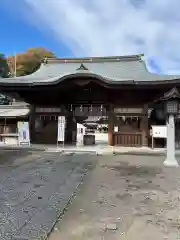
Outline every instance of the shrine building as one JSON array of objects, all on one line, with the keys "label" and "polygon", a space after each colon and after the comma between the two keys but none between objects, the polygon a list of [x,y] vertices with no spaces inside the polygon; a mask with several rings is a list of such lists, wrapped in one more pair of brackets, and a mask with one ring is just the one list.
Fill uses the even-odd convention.
[{"label": "shrine building", "polygon": [[[6,121],[11,125],[16,124],[18,117],[22,119],[28,119],[30,126],[30,135],[31,143],[55,144],[57,140],[57,132],[58,116],[65,116],[66,120],[65,143],[75,143],[76,139],[77,123],[80,123],[90,116],[99,117],[107,117],[108,121],[108,145],[129,146],[137,147],[149,145],[151,124],[165,124],[166,120],[160,105],[155,108],[153,104],[155,100],[161,97],[166,93],[175,87],[180,89],[180,76],[161,75],[148,72],[142,55],[132,55],[130,56],[96,57],[88,58],[58,58],[45,59],[38,70],[34,73],[30,75],[12,78],[0,78],[0,92],[10,95],[16,94],[18,98],[26,102],[26,116],[20,114],[14,120],[7,117]],[[4,121],[0,115],[0,122]],[[27,105],[29,109],[27,112]]]}]

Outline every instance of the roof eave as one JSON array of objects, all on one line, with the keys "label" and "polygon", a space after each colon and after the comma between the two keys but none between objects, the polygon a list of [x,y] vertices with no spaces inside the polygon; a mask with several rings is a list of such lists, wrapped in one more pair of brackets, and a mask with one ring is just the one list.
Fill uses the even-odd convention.
[{"label": "roof eave", "polygon": [[175,84],[179,84],[180,86],[180,79],[166,79],[164,80],[155,80],[139,81],[135,81],[135,84],[138,85],[164,85]]},{"label": "roof eave", "polygon": [[59,76],[53,77],[47,79],[35,80],[28,80],[28,82],[24,81],[19,81],[15,82],[11,80],[6,79],[6,81],[1,81],[0,79],[0,86],[9,87],[26,87],[41,86],[52,85],[56,85],[68,79],[73,78],[80,77],[84,78],[87,77],[98,80],[99,81],[107,85],[137,85],[141,86],[154,85],[167,85],[176,84],[180,85],[180,78],[176,78],[161,80],[143,80],[145,81],[140,80],[136,81],[132,79],[112,79],[105,77],[107,76],[103,76],[90,72],[85,71],[87,72],[76,72],[71,74],[67,74],[63,76]]}]

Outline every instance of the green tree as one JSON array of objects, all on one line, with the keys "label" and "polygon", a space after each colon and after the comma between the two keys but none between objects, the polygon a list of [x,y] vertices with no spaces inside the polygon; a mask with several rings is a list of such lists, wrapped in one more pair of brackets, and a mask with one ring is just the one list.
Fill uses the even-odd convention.
[{"label": "green tree", "polygon": [[0,53],[0,77],[4,77],[5,78],[10,76],[10,72],[6,57],[5,56],[4,54]]}]

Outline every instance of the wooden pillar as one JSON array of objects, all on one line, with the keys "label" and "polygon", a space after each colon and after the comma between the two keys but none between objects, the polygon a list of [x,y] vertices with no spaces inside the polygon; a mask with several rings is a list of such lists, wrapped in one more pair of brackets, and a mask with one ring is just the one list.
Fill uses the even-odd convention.
[{"label": "wooden pillar", "polygon": [[114,146],[114,108],[112,104],[110,104],[108,111],[108,145],[113,146]]},{"label": "wooden pillar", "polygon": [[31,104],[29,115],[29,130],[30,138],[30,142],[33,143],[34,139],[35,125],[35,107],[32,105]]},{"label": "wooden pillar", "polygon": [[67,116],[66,117],[66,121],[65,136],[65,143],[70,144],[76,144],[77,126],[76,120],[74,116],[74,112],[69,111]]},{"label": "wooden pillar", "polygon": [[149,133],[148,124],[148,106],[146,103],[143,108],[143,115],[141,120],[141,124],[142,138],[142,146],[144,147],[148,147],[148,137]]}]

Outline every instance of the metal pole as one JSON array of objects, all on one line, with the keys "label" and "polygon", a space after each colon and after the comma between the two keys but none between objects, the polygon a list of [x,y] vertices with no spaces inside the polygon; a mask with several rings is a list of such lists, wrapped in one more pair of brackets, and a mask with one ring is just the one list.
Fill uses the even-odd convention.
[{"label": "metal pole", "polygon": [[[5,119],[3,132],[5,135],[6,131],[6,117]],[[4,144],[5,142],[5,136],[3,140],[4,140]]]},{"label": "metal pole", "polygon": [[167,125],[166,123],[167,127],[167,149],[166,158],[164,162],[164,165],[167,166],[178,167],[179,165],[177,159],[176,161],[175,152],[175,130],[174,115],[169,115],[168,118]]},{"label": "metal pole", "polygon": [[17,72],[17,65],[16,67],[17,63],[16,58],[16,54],[15,52],[14,59],[14,65],[15,63],[14,70],[14,74],[16,78]]},{"label": "metal pole", "polygon": [[[57,116],[57,149],[59,146],[59,141],[58,143],[59,138],[58,140],[59,136],[59,116]],[[56,116],[55,119],[56,121]]]}]

